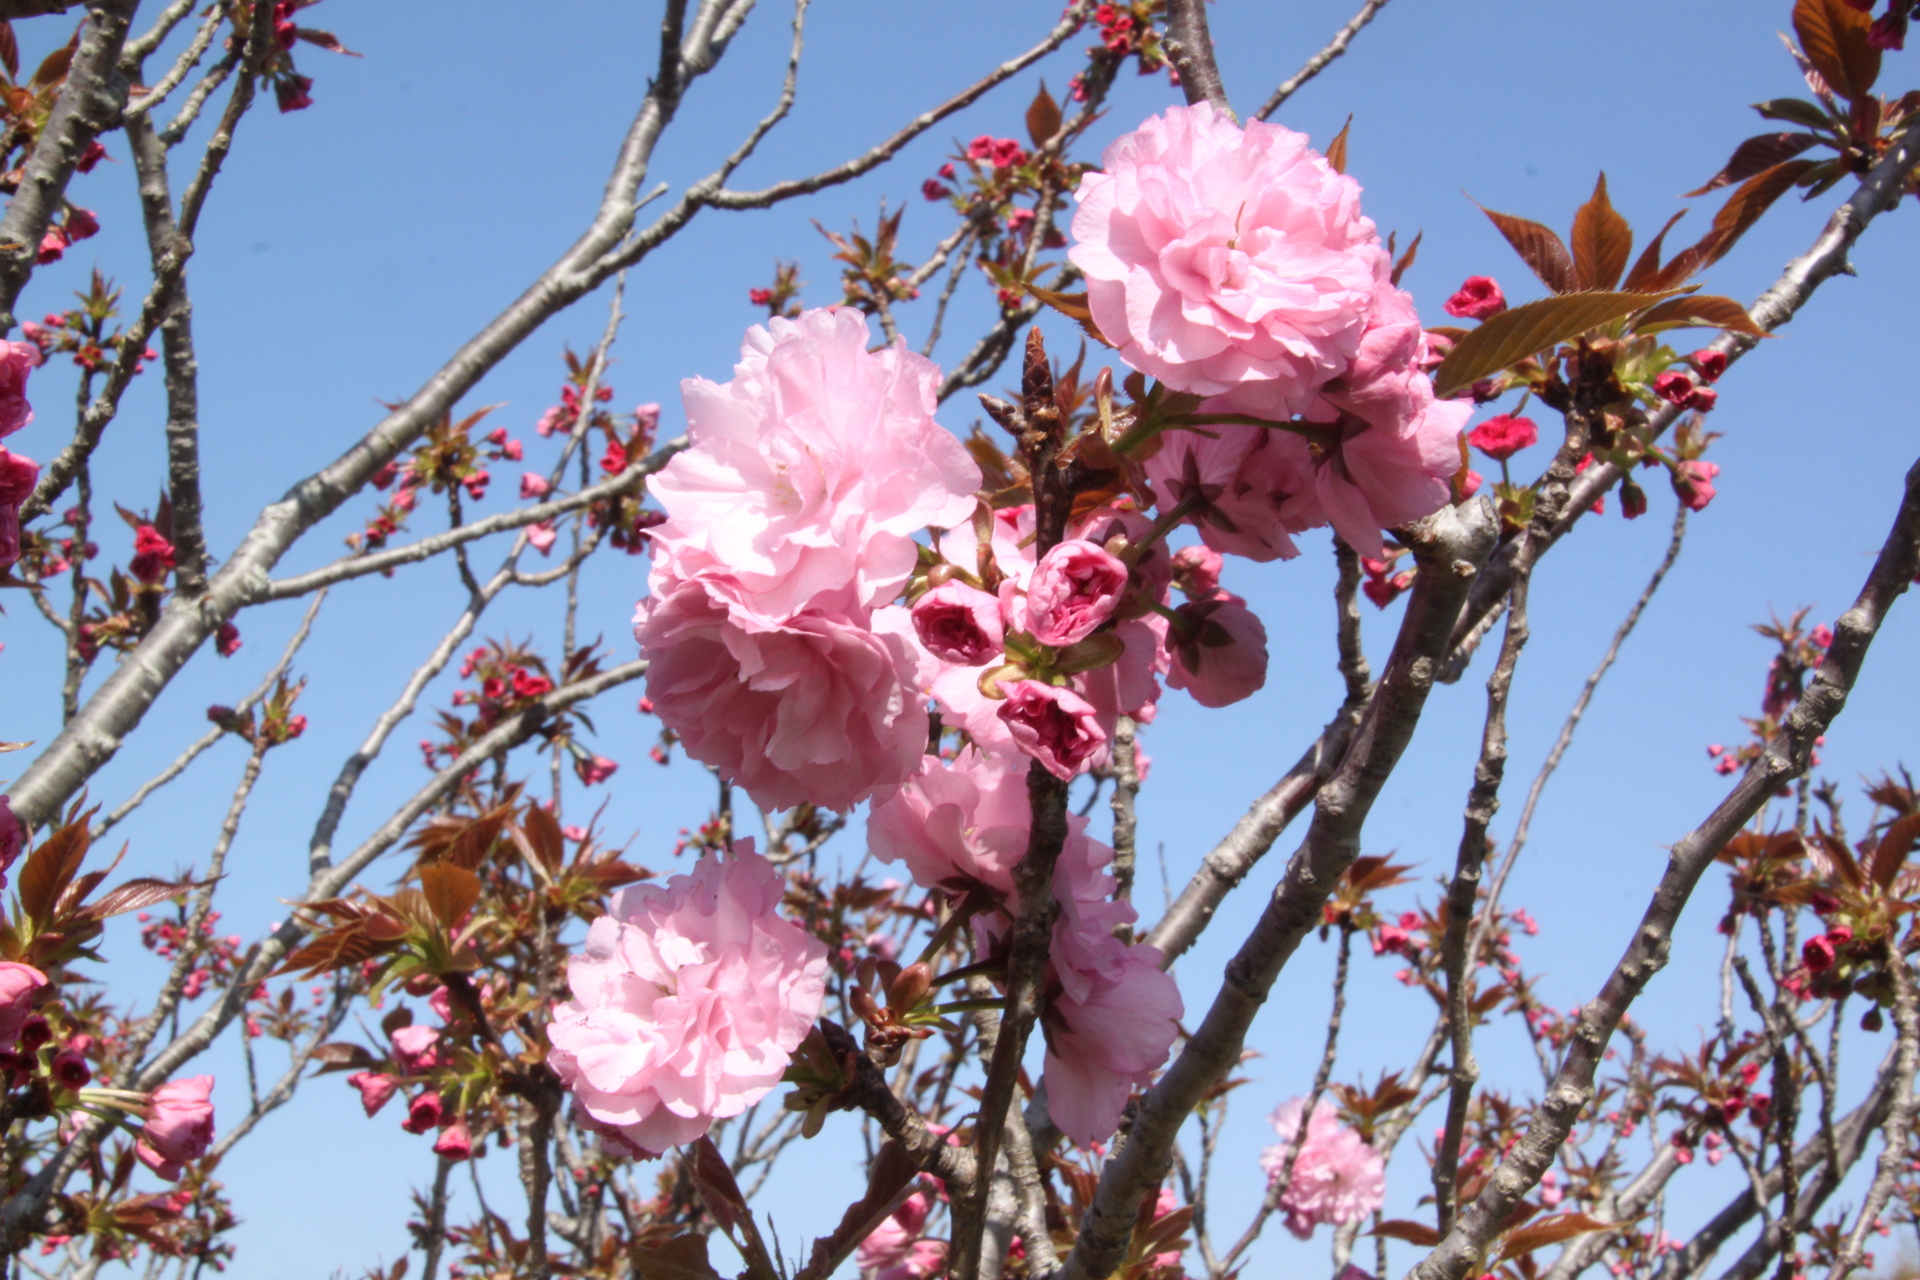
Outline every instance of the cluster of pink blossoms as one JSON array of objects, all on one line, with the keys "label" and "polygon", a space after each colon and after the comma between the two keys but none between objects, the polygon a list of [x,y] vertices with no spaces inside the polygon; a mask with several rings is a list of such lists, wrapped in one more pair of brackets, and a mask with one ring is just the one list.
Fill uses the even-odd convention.
[{"label": "cluster of pink blossoms", "polygon": [[[1344,1225],[1358,1221],[1380,1208],[1384,1201],[1384,1159],[1354,1130],[1338,1121],[1333,1106],[1323,1098],[1315,1107],[1289,1183],[1278,1205],[1286,1215],[1288,1228],[1296,1237],[1306,1239],[1319,1224]],[[1260,1161],[1270,1180],[1278,1176],[1292,1155],[1305,1101],[1297,1098],[1281,1105],[1270,1117],[1282,1141],[1265,1149]]]},{"label": "cluster of pink blossoms", "polygon": [[1276,426],[1220,423],[1201,433],[1173,430],[1147,468],[1162,508],[1183,504],[1208,546],[1263,561],[1297,554],[1290,535],[1329,524],[1362,555],[1381,556],[1380,531],[1429,515],[1450,500],[1449,478],[1460,469],[1458,434],[1472,412],[1469,401],[1437,401],[1425,370],[1436,360],[1410,296],[1391,284],[1391,263],[1372,222],[1359,212],[1360,187],[1308,147],[1305,135],[1257,121],[1242,127],[1204,103],[1170,110],[1113,143],[1079,188],[1070,259],[1087,275],[1092,317],[1128,363],[1174,390],[1204,397],[1201,413],[1250,415]]},{"label": "cluster of pink blossoms", "polygon": [[[0,573],[11,566],[19,559],[21,531],[18,508],[31,494],[38,480],[39,466],[33,460],[10,452],[0,444]],[[33,413],[26,396],[26,385],[30,373],[42,360],[39,349],[30,343],[0,342],[0,439],[15,432],[32,421]]]},{"label": "cluster of pink blossoms", "polygon": [[627,1153],[649,1158],[704,1136],[714,1120],[741,1114],[775,1088],[825,998],[826,946],[777,914],[785,881],[744,839],[727,858],[704,854],[691,875],[673,876],[664,887],[632,886],[615,895],[611,910],[591,925],[585,949],[568,964],[573,1001],[557,1007],[549,1030],[551,1063],[595,1129]]}]

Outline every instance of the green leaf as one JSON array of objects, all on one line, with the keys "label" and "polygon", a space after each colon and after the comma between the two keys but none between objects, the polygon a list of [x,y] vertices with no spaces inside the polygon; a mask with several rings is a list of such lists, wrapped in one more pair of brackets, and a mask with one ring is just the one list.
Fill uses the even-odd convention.
[{"label": "green leaf", "polygon": [[1671,294],[1653,295],[1630,292],[1594,291],[1559,295],[1514,307],[1493,317],[1460,339],[1434,374],[1435,394],[1444,399],[1452,396],[1479,380],[1590,330],[1636,312]]}]

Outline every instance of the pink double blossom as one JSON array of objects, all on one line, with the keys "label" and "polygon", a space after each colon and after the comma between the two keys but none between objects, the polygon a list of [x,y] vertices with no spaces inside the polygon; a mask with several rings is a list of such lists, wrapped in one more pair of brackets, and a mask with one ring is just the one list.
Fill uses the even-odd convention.
[{"label": "pink double blossom", "polygon": [[9,435],[32,423],[34,415],[26,394],[29,376],[44,358],[40,348],[31,342],[0,341],[0,438]]},{"label": "pink double blossom", "polygon": [[1028,583],[1026,599],[1027,628],[1040,643],[1058,647],[1072,646],[1088,636],[1111,616],[1128,584],[1128,567],[1097,543],[1081,539],[1068,539],[1054,546],[1039,560]]},{"label": "pink double blossom", "polygon": [[215,1116],[210,1097],[215,1078],[210,1074],[168,1082],[152,1092],[146,1110],[146,1121],[134,1152],[141,1162],[161,1177],[176,1181],[184,1174],[183,1164],[200,1159],[211,1147],[215,1131]]},{"label": "pink double blossom", "polygon": [[1306,441],[1293,433],[1251,425],[1230,423],[1207,426],[1204,432],[1176,429],[1162,435],[1160,448],[1145,464],[1159,506],[1164,512],[1184,503],[1193,511],[1189,518],[1207,547],[1260,562],[1292,558],[1300,554],[1290,535],[1326,523],[1315,491],[1314,462]]},{"label": "pink double blossom", "polygon": [[1298,133],[1258,121],[1240,126],[1205,102],[1171,109],[1108,146],[1100,170],[1085,175],[1078,190],[1070,259],[1087,276],[1092,317],[1128,363],[1175,389],[1211,397],[1231,393],[1241,410],[1277,420],[1306,410],[1321,385],[1345,371],[1359,344],[1376,283],[1390,270],[1373,223],[1361,214],[1359,183],[1335,171]]},{"label": "pink double blossom", "polygon": [[347,1083],[359,1091],[365,1112],[370,1117],[376,1114],[394,1095],[398,1088],[398,1081],[392,1074],[362,1071],[347,1076]]},{"label": "pink double blossom", "polygon": [[[1295,1237],[1307,1239],[1318,1225],[1346,1225],[1360,1220],[1384,1204],[1384,1159],[1352,1129],[1339,1121],[1332,1105],[1323,1098],[1315,1107],[1287,1189],[1279,1204]],[[1305,1101],[1297,1098],[1281,1105],[1270,1118],[1281,1140],[1264,1150],[1260,1161],[1270,1180],[1277,1177],[1292,1153]]]},{"label": "pink double blossom", "polygon": [[1005,688],[1006,696],[996,713],[1017,747],[1063,781],[1087,770],[1106,747],[1109,736],[1100,724],[1094,706],[1072,690],[1035,680],[1020,680]]},{"label": "pink double blossom", "polygon": [[898,343],[871,353],[866,319],[854,308],[818,309],[749,329],[733,379],[721,385],[697,377],[683,382],[690,445],[648,483],[669,518],[651,532],[656,552],[652,589],[661,595],[678,579],[725,577],[727,606],[742,620],[782,622],[812,607],[850,616],[892,600],[916,566],[918,531],[964,523],[973,512],[980,473],[957,439],[933,421],[940,369]]},{"label": "pink double blossom", "polygon": [[926,706],[913,690],[914,664],[906,642],[897,634],[877,632],[844,615],[808,612],[777,622],[745,622],[701,582],[686,582],[642,602],[635,633],[650,661],[646,692],[662,722],[676,731],[689,755],[739,783],[761,808],[784,809],[806,801],[843,812],[882,787],[897,785],[915,774],[927,743]]},{"label": "pink double blossom", "polygon": [[705,854],[690,875],[673,876],[664,886],[632,886],[615,895],[609,912],[591,924],[584,949],[568,962],[573,1000],[557,1007],[549,1030],[550,1062],[595,1127],[623,1149],[648,1158],[703,1136],[715,1119],[737,1116],[776,1088],[791,1057],[817,1016],[825,993],[826,945],[778,915],[785,881],[746,839],[727,857]]},{"label": "pink double blossom", "polygon": [[7,883],[7,872],[24,848],[27,833],[24,826],[10,808],[10,797],[0,794],[0,889],[4,889]]},{"label": "pink double blossom", "polygon": [[979,667],[1003,652],[1004,627],[999,600],[994,595],[955,579],[929,589],[911,606],[913,630],[928,651],[945,662],[967,667]]}]

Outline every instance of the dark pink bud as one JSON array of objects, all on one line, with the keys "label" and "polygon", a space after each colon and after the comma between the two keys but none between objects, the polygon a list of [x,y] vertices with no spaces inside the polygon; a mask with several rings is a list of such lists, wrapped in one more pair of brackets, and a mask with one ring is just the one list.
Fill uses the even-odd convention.
[{"label": "dark pink bud", "polygon": [[1531,419],[1502,414],[1479,424],[1468,433],[1468,442],[1495,460],[1506,460],[1519,451],[1536,443],[1539,437],[1537,426]]},{"label": "dark pink bud", "polygon": [[1040,643],[1058,647],[1071,646],[1091,634],[1112,614],[1127,586],[1128,566],[1094,542],[1073,538],[1055,546],[1037,564],[1029,581],[1026,600],[1027,628]]},{"label": "dark pink bud", "polygon": [[1469,277],[1456,292],[1443,305],[1443,310],[1450,316],[1480,320],[1485,320],[1507,308],[1504,296],[1497,282],[1488,277]]},{"label": "dark pink bud", "polygon": [[1654,390],[1658,396],[1675,405],[1685,405],[1689,396],[1694,390],[1694,384],[1691,378],[1686,374],[1670,370],[1657,376],[1654,381]]},{"label": "dark pink bud", "polygon": [[999,655],[1003,651],[1004,631],[999,602],[994,595],[952,579],[927,591],[912,607],[911,616],[916,633],[927,650],[944,661],[963,666],[979,666]]}]

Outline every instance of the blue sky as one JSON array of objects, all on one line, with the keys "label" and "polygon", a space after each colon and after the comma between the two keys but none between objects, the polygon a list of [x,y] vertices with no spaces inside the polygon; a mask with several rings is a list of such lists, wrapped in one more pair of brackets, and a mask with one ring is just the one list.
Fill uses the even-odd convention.
[{"label": "blue sky", "polygon": [[[644,92],[657,40],[657,3],[331,0],[309,15],[365,58],[299,53],[315,84],[311,111],[249,117],[206,211],[190,271],[201,366],[209,537],[216,556],[231,548],[263,504],[346,448],[563,250],[593,213],[616,146]],[[1692,525],[1683,557],[1602,691],[1548,797],[1508,894],[1543,926],[1520,947],[1549,1002],[1564,1009],[1598,989],[1675,841],[1725,793],[1702,748],[1739,739],[1757,703],[1768,647],[1748,626],[1807,604],[1828,620],[1850,603],[1883,536],[1919,440],[1906,387],[1919,294],[1910,207],[1873,227],[1843,277],[1721,385],[1720,497]],[[1615,205],[1646,235],[1761,124],[1745,104],[1801,88],[1778,38],[1788,4],[1394,0],[1340,61],[1278,117],[1323,145],[1352,113],[1349,165],[1381,230],[1426,234],[1408,286],[1430,324],[1463,276],[1491,273],[1519,300],[1538,288],[1468,199],[1564,228],[1604,168]],[[632,276],[612,375],[616,410],[658,400],[673,433],[682,376],[725,377],[776,259],[800,259],[810,304],[836,301],[838,271],[809,217],[835,228],[905,204],[903,257],[914,262],[951,224],[917,193],[957,138],[1013,134],[1041,77],[1058,93],[1080,62],[1081,37],[860,182],[769,212],[707,213]],[[1239,706],[1211,713],[1172,693],[1144,739],[1155,768],[1141,799],[1142,914],[1155,916],[1159,850],[1173,886],[1313,736],[1336,702],[1327,540],[1316,534],[1288,565],[1229,565],[1227,580],[1266,620],[1273,662],[1266,690]],[[333,773],[459,606],[449,564],[340,590],[303,658],[310,732],[273,758],[232,854],[223,927],[255,937],[304,883],[305,842]],[[1058,15],[1050,0],[923,4],[818,0],[795,112],[738,177],[743,187],[817,170],[857,153],[1042,35]],[[229,1158],[241,1276],[322,1276],[402,1249],[407,1190],[431,1176],[426,1143],[361,1115],[350,1090],[323,1078]],[[1506,836],[1518,798],[1589,669],[1665,547],[1673,498],[1660,489],[1644,520],[1592,519],[1550,557],[1533,591],[1533,637],[1516,683]],[[1484,704],[1484,665],[1434,696],[1419,734],[1375,811],[1364,846],[1415,863],[1424,882],[1392,892],[1385,905],[1410,905],[1451,862]],[[1283,976],[1250,1043],[1257,1050],[1219,1158],[1213,1220],[1229,1240],[1258,1201],[1265,1112],[1306,1088],[1325,1025],[1332,948],[1310,943]],[[774,99],[790,13],[770,2],[755,12],[719,71],[693,89],[650,177],[678,189],[707,171]],[[611,797],[606,822],[656,867],[711,800],[703,771],[645,761],[655,729],[621,692],[601,705],[599,749],[624,765],[613,783],[572,806]],[[206,704],[232,701],[273,662],[300,606],[249,611],[241,656],[196,659],[92,788],[112,805],[201,731]],[[1844,783],[1915,757],[1917,619],[1904,605],[1883,632],[1821,768]],[[1348,0],[1221,1],[1212,12],[1227,87],[1244,110],[1256,105],[1349,17]],[[62,309],[95,263],[140,294],[144,248],[124,142],[73,190],[106,229],[33,279],[20,313]],[[136,874],[203,864],[243,754],[227,741],[123,828]],[[531,426],[558,391],[562,344],[585,350],[605,325],[606,289],[538,332],[470,397],[548,460]],[[1685,1050],[1714,1015],[1720,887],[1711,875],[1663,974],[1634,1011],[1658,1044]],[[1392,981],[1395,963],[1359,956],[1338,1079],[1353,1080],[1410,1058],[1430,1018],[1426,999]],[[764,1202],[789,1240],[836,1215],[857,1184],[846,1120],[770,1185]],[[163,476],[160,388],[150,375],[130,394],[96,474],[99,491],[134,508],[151,503]],[[1710,289],[1749,300],[1810,242],[1843,189],[1807,206],[1786,200],[1711,274]],[[1196,1016],[1292,841],[1286,841],[1177,970]],[[403,727],[349,809],[343,839],[366,833],[422,781],[419,720]],[[581,628],[625,656],[644,563],[615,557],[588,573]],[[65,437],[72,371],[56,363],[35,379],[39,421],[8,444],[44,460]],[[1179,99],[1164,77],[1126,75],[1095,133],[1102,142]],[[4,737],[48,739],[57,728],[57,688],[17,674]],[[1706,1217],[1736,1186],[1732,1163],[1689,1171],[1670,1208],[1669,1230]],[[16,595],[0,628],[15,673],[49,671],[49,630]],[[1505,1028],[1486,1035],[1483,1077],[1498,1088],[1537,1087],[1530,1053]],[[556,636],[559,600],[503,599],[482,634]],[[357,501],[287,558],[283,572],[324,563],[371,509]],[[1251,1254],[1254,1268],[1317,1268],[1326,1236],[1298,1245],[1276,1227]],[[985,289],[971,290],[934,358],[956,359],[990,317]],[[130,920],[109,930],[110,983],[149,973]],[[1409,1149],[1392,1177],[1390,1211],[1411,1216],[1425,1166]],[[242,1109],[241,1068],[229,1045],[209,1056],[228,1115]],[[28,59],[66,38],[61,18],[21,24]],[[1399,612],[1367,609],[1369,656],[1382,660]],[[1915,82],[1911,57],[1889,56],[1881,86],[1896,93]],[[957,397],[940,419],[963,432],[979,414]],[[1865,1070],[1879,1049],[1856,1031],[1849,1061]],[[127,558],[119,528],[102,525],[108,555]],[[504,509],[513,485],[497,482],[484,510]],[[1676,231],[1704,229],[1711,201]]]}]

